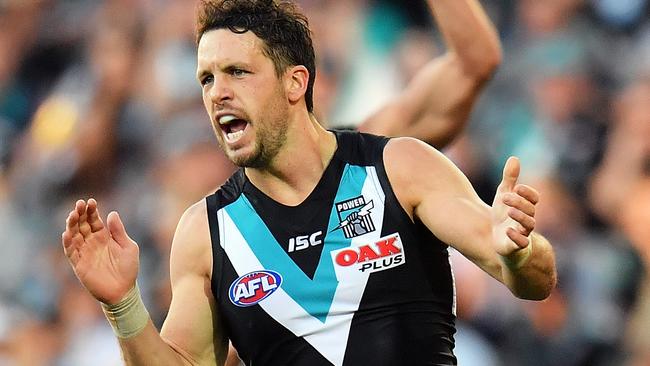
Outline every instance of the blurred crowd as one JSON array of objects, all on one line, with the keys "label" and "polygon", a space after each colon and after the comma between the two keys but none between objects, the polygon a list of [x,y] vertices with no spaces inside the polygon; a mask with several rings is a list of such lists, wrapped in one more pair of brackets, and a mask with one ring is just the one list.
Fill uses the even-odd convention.
[{"label": "blurred crowd", "polygon": [[[0,365],[117,365],[121,360],[116,341],[96,301],[79,285],[63,254],[59,241],[66,216],[77,198],[97,197],[102,215],[118,209],[129,233],[140,244],[140,288],[155,325],[162,325],[170,299],[168,259],[175,226],[185,208],[216,189],[234,170],[217,149],[195,76],[194,0],[0,0]],[[483,0],[483,4],[499,30],[504,48],[504,61],[479,101],[466,131],[445,152],[465,172],[486,202],[491,202],[505,159],[512,154],[522,158],[523,181],[538,188],[543,198],[537,213],[538,230],[555,244],[560,282],[551,297],[542,303],[517,300],[503,287],[456,253],[452,254],[458,294],[457,352],[461,366],[516,365],[553,366],[650,365],[650,81],[650,5],[648,0]],[[299,0],[312,26],[318,62],[315,106],[319,121],[332,127],[356,124],[398,93],[420,67],[445,50],[423,0]]]}]

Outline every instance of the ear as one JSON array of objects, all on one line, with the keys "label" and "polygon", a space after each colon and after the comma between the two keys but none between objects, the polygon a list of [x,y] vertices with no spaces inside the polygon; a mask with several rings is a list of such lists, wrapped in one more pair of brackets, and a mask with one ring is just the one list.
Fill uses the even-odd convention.
[{"label": "ear", "polygon": [[306,92],[309,80],[309,72],[305,66],[301,65],[297,65],[289,68],[285,75],[285,88],[287,97],[291,104],[295,104],[303,98]]}]

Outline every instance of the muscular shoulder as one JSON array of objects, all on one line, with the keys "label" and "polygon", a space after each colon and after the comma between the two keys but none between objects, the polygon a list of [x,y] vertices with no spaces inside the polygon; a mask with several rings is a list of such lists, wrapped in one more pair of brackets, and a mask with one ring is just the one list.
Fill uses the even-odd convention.
[{"label": "muscular shoulder", "polygon": [[404,137],[391,139],[387,144],[384,150],[384,163],[387,175],[390,181],[391,185],[404,209],[412,216],[414,210],[424,198],[432,195],[453,193],[457,189],[466,189],[465,177],[451,161],[440,152],[427,144],[415,138]]},{"label": "muscular shoulder", "polygon": [[427,164],[442,162],[443,155],[435,149],[418,139],[409,137],[400,137],[398,138],[393,138],[388,141],[384,150],[384,160],[388,162],[394,162],[399,163],[409,169],[416,168],[418,164]]},{"label": "muscular shoulder", "polygon": [[211,275],[212,262],[211,247],[206,205],[205,200],[201,200],[187,209],[182,216],[179,222],[175,233],[170,257],[172,282],[174,274],[178,274],[188,271],[207,276]]}]

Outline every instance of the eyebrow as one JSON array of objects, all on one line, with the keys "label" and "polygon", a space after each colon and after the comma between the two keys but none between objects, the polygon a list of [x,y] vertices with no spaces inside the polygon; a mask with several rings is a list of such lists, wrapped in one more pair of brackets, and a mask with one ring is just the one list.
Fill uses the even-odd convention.
[{"label": "eyebrow", "polygon": [[211,74],[210,72],[204,69],[199,69],[197,72],[196,77],[199,81],[204,77]]},{"label": "eyebrow", "polygon": [[[249,72],[253,72],[253,67],[251,63],[242,61],[228,61],[230,62],[225,62],[217,66],[218,69],[217,72],[223,72],[227,73],[232,71],[234,69],[243,69]],[[201,81],[202,78],[208,75],[212,75],[213,74],[210,70],[206,69],[202,69],[197,67],[197,74],[196,76],[198,81]]]}]

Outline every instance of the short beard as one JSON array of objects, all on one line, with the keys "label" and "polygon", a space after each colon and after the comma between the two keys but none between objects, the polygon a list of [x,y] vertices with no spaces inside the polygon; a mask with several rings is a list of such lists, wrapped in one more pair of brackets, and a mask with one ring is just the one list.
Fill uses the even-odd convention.
[{"label": "short beard", "polygon": [[246,157],[236,158],[232,161],[236,166],[247,168],[262,169],[270,166],[273,160],[278,154],[281,149],[285,144],[287,139],[287,122],[284,121],[276,126],[270,127],[275,131],[272,132],[261,130],[256,137],[256,144],[254,153]]},{"label": "short beard", "polygon": [[[273,160],[278,154],[287,140],[287,127],[285,122],[280,126],[273,128],[278,132],[274,134],[261,131],[255,144],[255,151],[253,155],[236,159],[232,162],[236,165],[245,168],[262,169],[270,166]],[[258,138],[263,135],[263,138]]]},{"label": "short beard", "polygon": [[[265,116],[268,120],[255,123],[249,119],[249,123],[253,123],[260,129],[256,129],[255,144],[255,148],[251,155],[234,157],[227,156],[236,166],[244,168],[263,169],[271,166],[273,160],[286,143],[289,125],[288,118],[288,106],[280,104],[272,104],[265,109],[274,112]],[[277,94],[281,100],[287,99],[281,84],[277,84]],[[225,152],[225,146],[221,146]]]}]

